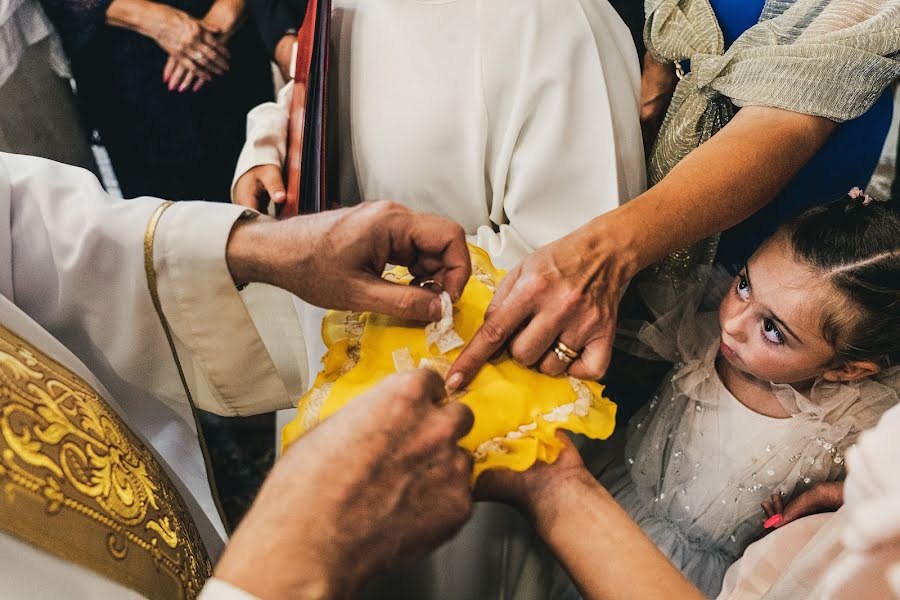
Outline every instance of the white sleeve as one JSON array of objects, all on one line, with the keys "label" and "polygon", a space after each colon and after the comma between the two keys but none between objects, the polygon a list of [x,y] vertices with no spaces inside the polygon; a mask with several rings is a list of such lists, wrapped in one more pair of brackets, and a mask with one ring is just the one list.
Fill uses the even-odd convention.
[{"label": "white sleeve", "polygon": [[145,264],[145,244],[152,244],[152,270],[164,314],[170,325],[197,407],[226,415],[251,414],[289,406],[291,396],[231,278],[225,259],[225,246],[232,226],[245,212],[240,206],[199,202],[175,203],[161,214],[154,237],[145,239],[151,218],[164,202],[150,197],[124,201],[111,198],[89,171],[37,158],[0,154],[0,182],[8,174],[10,185],[12,301],[77,355],[117,395],[134,395],[138,389],[176,408],[185,404],[185,396],[163,328],[152,300]]},{"label": "white sleeve", "polygon": [[485,4],[482,21],[492,26],[482,33],[485,106],[492,131],[488,139],[486,175],[492,198],[490,217],[496,228],[480,227],[476,241],[493,255],[499,266],[508,267],[508,259],[558,239],[645,191],[644,157],[638,118],[639,71],[635,50],[628,30],[605,0],[580,0],[581,6],[560,7],[553,3],[522,3],[515,0],[502,0]]},{"label": "white sleeve", "polygon": [[294,85],[292,80],[280,90],[275,102],[266,102],[252,109],[247,115],[247,131],[246,140],[237,163],[232,183],[232,202],[234,199],[234,186],[239,178],[245,173],[256,166],[268,164],[282,166],[286,155],[287,137],[290,104]]},{"label": "white sleeve", "polygon": [[227,582],[214,578],[206,582],[197,600],[259,600],[257,597]]}]

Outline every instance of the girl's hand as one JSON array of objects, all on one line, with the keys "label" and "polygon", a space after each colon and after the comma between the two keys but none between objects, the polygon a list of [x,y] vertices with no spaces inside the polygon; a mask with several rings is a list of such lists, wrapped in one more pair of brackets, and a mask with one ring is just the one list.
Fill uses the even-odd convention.
[{"label": "girl's hand", "polygon": [[547,497],[546,492],[560,487],[560,483],[568,478],[583,476],[592,477],[585,467],[578,451],[565,433],[558,430],[557,436],[564,446],[555,463],[549,464],[538,460],[528,471],[521,472],[505,469],[485,471],[478,479],[473,494],[476,500],[502,502],[517,507],[533,519],[541,509],[541,500]]},{"label": "girl's hand", "polygon": [[769,500],[764,501],[761,505],[768,518],[763,524],[766,529],[779,527],[805,516],[826,512],[832,512],[838,510],[843,504],[843,497],[844,481],[838,482],[825,482],[816,484],[792,500],[787,505],[783,505],[783,497],[779,494],[773,494]]}]

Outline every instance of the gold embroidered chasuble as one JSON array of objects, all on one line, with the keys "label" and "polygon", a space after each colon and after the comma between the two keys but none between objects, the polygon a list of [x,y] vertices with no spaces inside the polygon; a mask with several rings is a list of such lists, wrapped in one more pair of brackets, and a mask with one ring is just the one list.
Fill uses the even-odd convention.
[{"label": "gold embroidered chasuble", "polygon": [[85,381],[4,327],[0,325],[0,482],[3,492],[0,502],[0,528],[48,553],[87,568],[149,598],[195,598],[212,572],[212,565],[185,504],[156,458],[110,407]]}]

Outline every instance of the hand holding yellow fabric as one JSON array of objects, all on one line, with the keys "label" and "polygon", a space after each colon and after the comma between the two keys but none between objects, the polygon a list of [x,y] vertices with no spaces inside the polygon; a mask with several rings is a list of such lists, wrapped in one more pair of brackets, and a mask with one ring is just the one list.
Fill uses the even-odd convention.
[{"label": "hand holding yellow fabric", "polygon": [[[597,439],[606,439],[614,429],[616,405],[602,396],[603,385],[565,377],[553,378],[519,365],[505,355],[486,364],[458,400],[469,406],[475,415],[474,428],[459,443],[475,456],[473,482],[485,469],[502,468],[524,471],[538,460],[553,463],[562,447],[554,432],[561,428]],[[371,313],[330,312],[323,322],[323,335],[328,351],[323,359],[324,367],[311,390],[300,399],[297,419],[285,427],[282,441],[284,448],[351,399],[404,366],[429,366],[444,373],[459,352],[459,347],[443,356],[434,345],[427,346],[425,325]],[[497,284],[506,273],[494,268],[486,254],[478,248],[470,246],[473,274],[454,310],[454,329],[467,342],[479,327]],[[397,268],[384,275],[389,279],[408,283],[412,278],[405,269]]]}]

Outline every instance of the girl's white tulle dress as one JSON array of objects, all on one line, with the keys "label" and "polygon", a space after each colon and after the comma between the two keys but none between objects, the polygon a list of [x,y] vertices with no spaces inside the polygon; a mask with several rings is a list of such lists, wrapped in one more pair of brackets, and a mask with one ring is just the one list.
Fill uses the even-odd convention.
[{"label": "girl's white tulle dress", "polygon": [[[896,367],[852,385],[817,380],[807,398],[788,385],[772,385],[780,402],[792,415],[781,420],[759,414],[742,405],[724,386],[715,368],[720,340],[716,307],[729,282],[728,275],[716,274],[716,283],[684,296],[674,309],[658,312],[656,322],[640,327],[629,349],[675,363],[657,394],[629,423],[624,459],[599,477],[616,499],[675,565],[710,598],[718,594],[726,569],[741,556],[744,549],[763,534],[761,502],[779,491],[788,499],[817,482],[841,479],[845,476],[844,455],[863,430],[873,427],[887,410],[898,402],[900,370]],[[657,293],[643,294],[651,309],[674,304]],[[573,585],[557,586],[555,597],[578,596]]]}]

